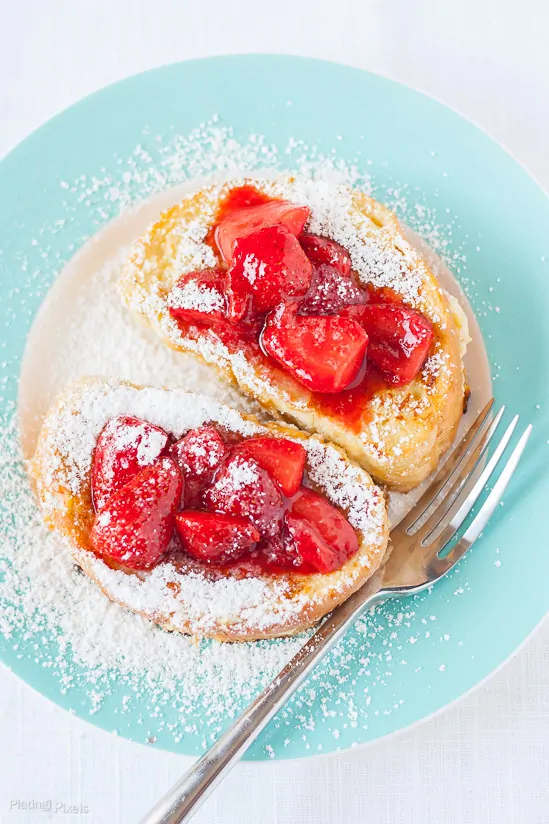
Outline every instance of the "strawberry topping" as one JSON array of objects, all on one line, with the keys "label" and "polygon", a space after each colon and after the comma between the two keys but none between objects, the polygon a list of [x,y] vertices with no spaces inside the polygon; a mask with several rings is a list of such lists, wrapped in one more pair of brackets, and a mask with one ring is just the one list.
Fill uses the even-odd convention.
[{"label": "strawberry topping", "polygon": [[271,536],[279,532],[284,509],[283,498],[270,476],[256,461],[236,453],[223,464],[216,474],[214,482],[203,494],[203,502],[206,508],[218,512],[249,519],[264,537]]},{"label": "strawberry topping", "polygon": [[158,562],[169,546],[174,530],[175,514],[181,499],[183,484],[181,474],[175,462],[170,457],[160,457],[142,470],[112,496],[97,515],[90,536],[92,546],[104,558],[132,570],[148,569]]},{"label": "strawberry topping", "polygon": [[91,474],[91,485],[93,500],[96,511],[101,510],[113,494],[131,480],[145,467],[151,464],[166,448],[169,442],[169,436],[160,428],[131,416],[122,415],[110,420],[101,431],[93,454]]},{"label": "strawberry topping", "polygon": [[349,254],[345,248],[338,243],[326,237],[305,233],[300,235],[299,240],[302,247],[310,261],[316,266],[327,264],[338,270],[344,276],[349,275],[351,270],[351,260]]},{"label": "strawberry topping", "polygon": [[[182,277],[168,296],[169,312],[182,324],[205,323],[232,353],[244,348],[249,359],[261,359],[260,346],[306,387],[321,396],[341,395],[343,401],[337,408],[351,411],[337,415],[347,421],[361,418],[359,406],[375,393],[366,390],[372,383],[367,377],[373,375],[382,383],[400,387],[413,380],[423,366],[433,339],[433,327],[428,320],[405,305],[402,297],[391,288],[357,284],[353,274],[350,255],[344,247],[329,238],[302,231],[311,211],[307,208],[271,198],[248,184],[231,190],[220,206],[217,224],[206,240],[217,243],[223,259],[230,267],[196,271]],[[365,359],[367,347],[371,369],[366,370]],[[362,388],[351,397],[346,391],[358,387]],[[316,402],[322,407],[324,401],[320,396]]]},{"label": "strawberry topping", "polygon": [[368,357],[381,372],[385,380],[393,386],[400,386],[410,383],[420,371],[428,354],[433,338],[433,329],[431,323],[422,315],[404,306],[392,304],[370,304],[362,307],[355,306],[342,310],[342,314],[352,317],[362,325],[369,336]]},{"label": "strawberry topping", "polygon": [[226,273],[218,268],[208,270],[201,270],[182,276],[172,289],[168,297],[168,306],[170,314],[177,319],[192,323],[204,323],[211,324],[217,321],[223,321],[227,319],[226,300]]},{"label": "strawberry topping", "polygon": [[234,323],[264,314],[288,297],[305,295],[309,287],[312,275],[312,266],[294,235],[281,225],[264,227],[236,241],[231,265],[228,272],[229,318]]},{"label": "strawberry topping", "polygon": [[283,568],[292,567],[299,567],[301,563],[301,559],[293,543],[283,540],[282,532],[262,542],[260,546],[263,559],[267,564]]},{"label": "strawberry topping", "polygon": [[314,265],[311,285],[299,307],[300,313],[306,315],[328,315],[338,313],[343,307],[351,305],[362,305],[368,302],[368,294],[356,284],[350,274],[344,274],[332,265],[326,264]]},{"label": "strawberry topping", "polygon": [[268,472],[272,479],[285,496],[290,497],[296,494],[302,482],[306,456],[305,450],[301,445],[287,439],[270,437],[253,437],[241,442],[236,448],[237,453],[253,459]]},{"label": "strawberry topping", "polygon": [[357,552],[359,547],[356,534],[343,514],[330,504],[320,494],[304,488],[293,504],[285,519],[287,531],[302,562],[323,573],[335,571]]},{"label": "strawberry topping", "polygon": [[178,514],[176,518],[176,526],[183,549],[193,558],[211,564],[225,564],[235,560],[247,552],[253,550],[260,537],[259,531],[246,518],[217,513],[187,510]]},{"label": "strawberry topping", "polygon": [[[246,574],[278,573],[291,570],[304,574],[319,571],[330,571],[344,563],[352,549],[352,530],[342,515],[317,494],[303,486],[306,452],[302,445],[289,439],[265,435],[240,439],[233,433],[225,438],[213,424],[205,424],[191,431],[170,446],[170,436],[162,430],[136,418],[120,415],[104,427],[95,450],[92,472],[97,477],[94,495],[103,505],[98,509],[90,535],[91,545],[108,563],[129,570],[148,570],[161,560],[168,549],[176,549],[171,543],[176,527],[181,549],[193,558],[208,565],[237,565]],[[100,484],[108,474],[109,487]]]},{"label": "strawberry topping", "polygon": [[232,259],[234,247],[237,240],[263,228],[278,225],[285,227],[289,232],[296,236],[300,234],[311,212],[307,207],[295,205],[284,200],[271,200],[255,205],[248,205],[228,211],[218,224],[215,233],[215,241],[222,257],[225,262],[229,263]]},{"label": "strawberry topping", "polygon": [[351,319],[337,316],[300,316],[296,314],[296,307],[292,305],[282,306],[267,317],[261,340],[265,352],[282,364],[299,381],[308,388],[314,391],[328,393],[338,393],[353,383],[358,376],[364,361],[368,344],[368,336],[360,325]]},{"label": "strawberry topping", "polygon": [[182,438],[172,445],[170,453],[180,468],[185,479],[185,485],[184,502],[187,507],[194,504],[202,491],[209,485],[217,468],[228,453],[228,448],[220,433],[213,425],[203,425],[190,431]]}]

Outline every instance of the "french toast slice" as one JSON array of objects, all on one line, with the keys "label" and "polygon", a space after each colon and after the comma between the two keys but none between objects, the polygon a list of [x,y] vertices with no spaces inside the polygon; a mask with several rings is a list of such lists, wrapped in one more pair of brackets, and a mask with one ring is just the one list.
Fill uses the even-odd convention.
[{"label": "french toast slice", "polygon": [[[394,213],[364,193],[343,186],[296,177],[280,179],[237,179],[203,188],[166,211],[132,249],[118,284],[123,303],[171,347],[192,354],[218,369],[224,377],[261,403],[269,412],[343,447],[375,480],[399,491],[408,491],[425,479],[437,465],[440,457],[453,442],[463,407],[464,385],[460,331],[447,296],[426,261],[408,240]],[[183,273],[216,266],[218,261],[209,240],[220,205],[234,187],[250,184],[264,194],[311,208],[307,231],[328,237],[340,243],[350,254],[353,271],[361,284],[395,292],[407,306],[422,313],[433,325],[434,339],[430,352],[419,374],[407,386],[378,386],[363,402],[358,416],[352,420],[340,409],[315,395],[267,356],[254,357],[238,346],[229,347],[208,327],[190,326],[183,331],[167,309],[168,294]]]},{"label": "french toast slice", "polygon": [[[367,581],[376,587],[376,574],[384,560],[388,538],[388,522],[384,496],[365,471],[349,459],[342,450],[316,436],[310,436],[289,425],[259,422],[206,396],[175,389],[150,388],[89,377],[70,384],[52,406],[42,426],[30,471],[46,523],[58,533],[81,569],[98,584],[108,598],[170,630],[227,641],[257,640],[291,634],[308,628]],[[93,452],[99,435],[107,421],[119,415],[132,415],[162,428],[177,438],[205,422],[212,422],[231,434],[280,436],[300,443],[306,451],[306,469],[310,483],[347,517],[359,540],[359,550],[338,570],[326,573],[299,574],[293,571],[251,576],[235,570],[207,567],[172,547],[162,561],[148,571],[130,572],[109,566],[93,549],[89,537],[95,516],[90,481]]]}]

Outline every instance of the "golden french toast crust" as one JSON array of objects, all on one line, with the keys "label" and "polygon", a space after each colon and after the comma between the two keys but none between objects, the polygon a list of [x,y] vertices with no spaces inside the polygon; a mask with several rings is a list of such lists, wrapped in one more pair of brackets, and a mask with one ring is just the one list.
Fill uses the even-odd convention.
[{"label": "golden french toast crust", "polygon": [[[100,588],[109,599],[170,630],[228,641],[246,641],[272,638],[296,633],[308,628],[370,579],[375,583],[374,576],[382,564],[388,541],[388,520],[382,493],[374,499],[379,514],[379,526],[368,540],[362,535],[358,553],[339,570],[327,575],[316,574],[305,576],[292,573],[282,576],[263,576],[287,582],[288,597],[305,596],[299,608],[288,613],[282,612],[280,620],[274,616],[266,626],[255,626],[236,616],[205,631],[198,629],[192,620],[175,619],[168,605],[169,599],[154,610],[147,610],[124,599],[125,588],[118,587],[115,579],[104,575],[106,565],[94,554],[89,537],[95,515],[92,501],[89,472],[81,481],[77,492],[69,488],[66,460],[59,458],[55,431],[61,414],[68,409],[77,408],[79,398],[98,386],[108,393],[110,383],[99,379],[85,379],[71,384],[51,408],[40,431],[35,454],[30,464],[30,473],[46,523],[60,535],[70,550],[75,562]],[[260,422],[250,415],[240,415],[241,419],[274,436],[297,438],[306,445],[310,436],[285,424]],[[353,465],[342,450],[330,445],[349,467]],[[367,489],[377,489],[365,473],[361,473]],[[127,386],[139,393],[148,389],[121,382],[116,386]],[[185,394],[182,390],[153,390],[159,392]],[[118,570],[119,575],[135,575]],[[150,573],[138,573],[141,579]]]},{"label": "golden french toast crust", "polygon": [[[414,295],[414,306],[432,320],[436,331],[436,344],[421,373],[411,384],[398,390],[389,388],[376,393],[365,412],[359,430],[354,432],[342,421],[315,408],[308,391],[293,378],[268,364],[251,364],[227,351],[210,332],[205,331],[199,343],[183,336],[168,316],[166,296],[186,266],[185,257],[178,244],[185,226],[202,215],[206,228],[211,227],[219,200],[232,184],[225,187],[213,187],[199,191],[164,213],[144,237],[137,242],[121,277],[119,287],[122,300],[171,347],[194,354],[206,363],[217,367],[224,376],[270,411],[276,410],[281,417],[338,444],[379,482],[399,491],[408,491],[423,481],[436,467],[441,455],[452,444],[462,412],[464,381],[460,352],[459,332],[446,296],[426,262],[409,244],[396,218],[386,207],[361,192],[350,193],[349,220],[357,225],[366,238],[379,236],[394,255],[400,256],[420,286]],[[250,180],[260,189],[265,187],[264,181]]]}]

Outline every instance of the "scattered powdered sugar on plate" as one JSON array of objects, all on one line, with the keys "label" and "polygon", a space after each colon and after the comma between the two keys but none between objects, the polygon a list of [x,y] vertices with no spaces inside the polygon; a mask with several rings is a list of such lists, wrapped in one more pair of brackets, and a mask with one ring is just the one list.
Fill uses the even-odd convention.
[{"label": "scattered powdered sugar on plate", "polygon": [[[75,704],[99,718],[105,705],[113,706],[124,732],[143,741],[156,737],[163,747],[174,748],[183,738],[186,743],[179,751],[200,752],[302,645],[305,636],[245,644],[193,643],[188,637],[165,632],[108,600],[88,578],[77,571],[66,548],[43,526],[25,471],[13,409],[7,401],[0,436],[0,633],[18,657],[31,660],[59,684],[51,694],[75,695]],[[12,253],[21,269],[10,323],[29,318],[66,261],[94,231],[135,204],[166,189],[205,175],[300,167],[308,175],[337,184],[350,185],[379,196],[458,270],[466,261],[451,240],[454,219],[447,215],[441,225],[416,191],[407,194],[405,185],[378,193],[360,169],[364,162],[344,162],[293,139],[284,150],[267,144],[262,136],[251,136],[241,144],[215,119],[186,136],[159,136],[148,130],[130,157],[117,157],[93,177],[59,182],[63,193],[62,211],[42,227],[29,248]],[[252,404],[194,359],[169,350],[137,327],[121,305],[113,287],[126,251],[125,247],[97,266],[85,282],[76,283],[69,312],[61,295],[57,317],[63,333],[36,338],[48,341],[48,373],[41,382],[39,358],[21,383],[22,397],[33,375],[36,407],[44,410],[67,381],[87,373],[170,387],[180,384],[183,371],[185,388],[202,390],[247,412]],[[429,637],[433,624],[418,629],[414,620],[416,607],[428,596],[423,595],[408,603],[384,606],[360,621],[280,714],[255,748],[277,756],[298,739],[309,749],[319,727],[329,730],[340,747],[352,744],[357,728],[368,729],[379,715],[397,712],[406,698],[389,688],[396,667],[407,665],[406,646]],[[13,396],[13,375],[19,373],[17,362],[6,356],[0,396]],[[28,456],[38,423],[21,408],[25,451]],[[461,575],[455,596],[466,594],[468,585]],[[137,716],[143,734],[126,718]]]},{"label": "scattered powdered sugar on plate", "polygon": [[[108,600],[90,580],[79,572],[67,550],[43,524],[22,463],[16,428],[13,424],[1,432],[0,499],[4,502],[0,522],[3,538],[3,555],[0,561],[0,631],[8,638],[21,631],[26,639],[51,635],[51,641],[43,647],[39,642],[34,653],[44,667],[53,668],[64,692],[80,681],[95,693],[95,709],[111,691],[109,673],[114,671],[130,691],[150,690],[151,710],[174,700],[174,689],[177,684],[177,706],[181,715],[181,723],[176,733],[181,735],[196,705],[206,706],[215,724],[234,713],[242,699],[250,700],[262,684],[278,671],[303,643],[303,636],[274,642],[241,644],[197,643],[187,636],[162,631],[149,621],[131,613]],[[77,675],[73,662],[81,668]]]}]

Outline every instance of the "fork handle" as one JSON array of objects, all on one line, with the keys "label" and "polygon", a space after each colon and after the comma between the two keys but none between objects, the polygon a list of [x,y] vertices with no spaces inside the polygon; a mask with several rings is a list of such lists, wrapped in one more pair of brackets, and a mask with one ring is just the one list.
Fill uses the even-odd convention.
[{"label": "fork handle", "polygon": [[385,598],[387,594],[380,591],[365,595],[366,584],[332,612],[325,621],[283,669],[213,745],[183,776],[151,810],[142,820],[140,824],[182,824],[190,819],[213,790],[221,781],[272,718],[281,708],[307,677],[312,670],[344,634],[352,623],[366,607]]}]

